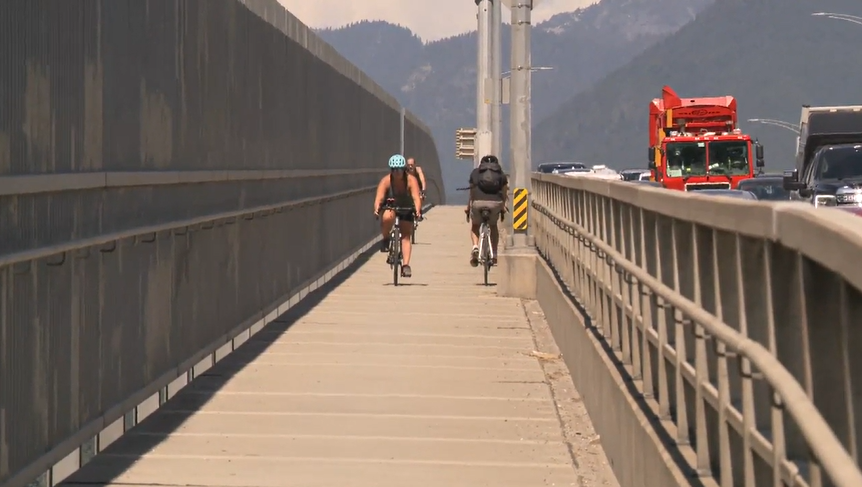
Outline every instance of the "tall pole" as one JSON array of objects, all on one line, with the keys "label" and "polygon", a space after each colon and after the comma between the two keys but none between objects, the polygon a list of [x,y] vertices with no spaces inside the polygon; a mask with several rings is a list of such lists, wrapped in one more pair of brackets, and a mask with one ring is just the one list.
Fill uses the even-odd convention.
[{"label": "tall pole", "polygon": [[[511,29],[512,34],[511,47],[511,93],[510,118],[511,176],[510,187],[531,190],[530,176],[532,163],[531,158],[531,13],[535,0],[514,0],[510,6],[512,14]],[[529,223],[525,230],[513,230],[511,236],[507,238],[507,246],[514,248],[534,247],[535,241]],[[513,211],[509,211],[507,219],[511,229]]]},{"label": "tall pole", "polygon": [[477,167],[482,157],[489,154],[492,149],[491,142],[492,96],[491,75],[491,31],[492,9],[490,0],[475,0],[478,10],[477,18],[478,22],[477,36],[478,40],[477,51],[477,72],[476,101],[477,129],[475,145],[474,167]]},{"label": "tall pole", "polygon": [[501,41],[502,19],[502,0],[492,0],[491,37],[491,70],[492,88],[491,123],[492,153],[497,156],[502,160],[504,159],[502,152],[502,92],[501,85],[502,81],[501,77],[502,67],[502,45]]},{"label": "tall pole", "polygon": [[405,126],[406,108],[402,107],[400,111],[400,149],[399,154],[404,155],[405,153]]}]

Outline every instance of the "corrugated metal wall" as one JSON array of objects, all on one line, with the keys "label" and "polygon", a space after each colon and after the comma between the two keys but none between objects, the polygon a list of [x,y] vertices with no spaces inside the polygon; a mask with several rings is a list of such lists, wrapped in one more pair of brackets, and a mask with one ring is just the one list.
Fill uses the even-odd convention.
[{"label": "corrugated metal wall", "polygon": [[[394,100],[272,0],[3,0],[0,4],[0,485],[90,423],[240,324],[245,323],[373,238],[378,226],[370,214],[373,188],[399,144],[400,108]],[[406,130],[406,152],[418,158],[430,180],[428,198],[438,204],[444,198],[436,149],[427,128],[409,114]]]}]

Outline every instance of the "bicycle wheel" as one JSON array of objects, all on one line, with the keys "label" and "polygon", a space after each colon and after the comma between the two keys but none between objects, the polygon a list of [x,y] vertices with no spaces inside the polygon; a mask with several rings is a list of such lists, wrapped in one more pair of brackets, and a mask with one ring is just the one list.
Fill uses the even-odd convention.
[{"label": "bicycle wheel", "polygon": [[481,256],[483,263],[484,281],[484,285],[487,286],[489,285],[489,274],[492,263],[491,252],[491,247],[490,236],[488,228],[486,227],[483,233],[482,238],[482,252]]},{"label": "bicycle wheel", "polygon": [[398,282],[400,275],[401,253],[401,241],[400,232],[395,231],[393,235],[393,240],[390,247],[391,253],[390,258],[392,259],[393,281],[394,286],[398,286]]},{"label": "bicycle wheel", "polygon": [[393,228],[389,234],[389,249],[387,257],[387,262],[390,266],[390,267],[395,265],[395,261],[393,257],[395,249],[394,247],[397,241],[395,228]]}]

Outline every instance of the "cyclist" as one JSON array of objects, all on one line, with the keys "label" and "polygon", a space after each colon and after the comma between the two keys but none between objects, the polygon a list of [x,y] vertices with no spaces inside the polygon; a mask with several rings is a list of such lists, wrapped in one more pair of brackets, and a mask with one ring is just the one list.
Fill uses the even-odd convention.
[{"label": "cyclist", "polygon": [[470,263],[473,267],[478,267],[479,251],[479,235],[482,218],[481,214],[482,210],[489,210],[489,224],[491,231],[491,241],[494,257],[491,265],[497,265],[497,252],[499,240],[498,221],[505,209],[508,196],[508,179],[504,173],[497,157],[493,155],[486,155],[481,160],[479,165],[471,173],[469,179],[469,201],[465,211],[470,215],[472,248]]},{"label": "cyclist", "polygon": [[424,202],[425,196],[425,192],[427,188],[425,176],[423,170],[416,163],[415,158],[407,158],[407,169],[408,173],[414,175],[417,179],[419,183],[419,187],[421,198]]},{"label": "cyclist", "polygon": [[384,207],[410,208],[409,211],[399,212],[400,223],[402,258],[402,277],[408,278],[412,276],[410,262],[412,249],[411,245],[414,217],[421,217],[421,203],[418,179],[414,176],[409,174],[406,169],[407,164],[405,158],[399,154],[395,154],[389,160],[390,173],[382,178],[378,185],[374,206],[374,216],[381,216],[381,232],[383,237],[381,252],[389,252],[389,233],[394,223],[395,215],[394,210]]}]

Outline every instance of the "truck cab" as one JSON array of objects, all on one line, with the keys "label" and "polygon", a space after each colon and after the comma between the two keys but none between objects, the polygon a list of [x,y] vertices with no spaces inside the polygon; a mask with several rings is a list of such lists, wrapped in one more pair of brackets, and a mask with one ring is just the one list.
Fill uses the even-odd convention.
[{"label": "truck cab", "polygon": [[656,174],[655,179],[663,184],[665,188],[686,191],[709,189],[736,189],[740,181],[753,178],[758,170],[764,166],[762,146],[737,129],[730,133],[681,134],[671,131],[670,136],[663,139],[659,151],[661,163],[656,164],[655,151],[650,150],[650,166]]},{"label": "truck cab", "polygon": [[660,182],[664,188],[687,191],[709,189],[736,189],[740,181],[752,178],[765,166],[762,146],[737,127],[738,118],[736,100],[733,96],[681,98],[669,86],[664,86],[661,98],[653,99],[650,105],[649,165],[654,181]]},{"label": "truck cab", "polygon": [[815,206],[855,206],[862,207],[862,106],[810,107],[805,105],[802,110],[797,156],[796,168],[785,172],[783,180],[784,189],[790,192],[793,199],[808,202]]}]

